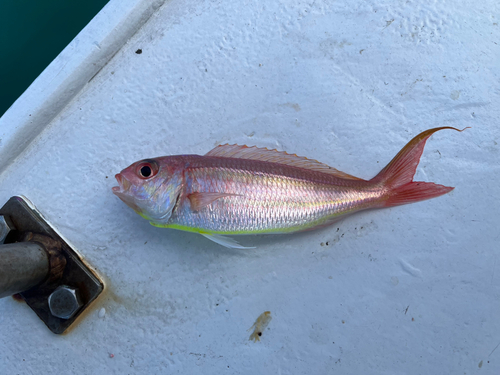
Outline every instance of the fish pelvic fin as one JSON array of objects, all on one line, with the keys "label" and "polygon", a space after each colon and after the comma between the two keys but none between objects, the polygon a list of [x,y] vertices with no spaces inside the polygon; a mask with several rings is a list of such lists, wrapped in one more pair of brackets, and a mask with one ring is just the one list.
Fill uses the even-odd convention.
[{"label": "fish pelvic fin", "polygon": [[208,233],[200,232],[201,235],[209,239],[214,242],[227,248],[248,249],[253,249],[256,247],[245,247],[241,245],[236,241],[232,238],[217,234]]},{"label": "fish pelvic fin", "polygon": [[384,185],[388,192],[381,197],[380,207],[388,207],[412,203],[437,197],[446,194],[455,188],[427,182],[415,182],[413,179],[427,140],[434,133],[440,130],[447,129],[455,130],[460,132],[468,128],[460,130],[452,127],[439,127],[424,131],[412,139],[392,160],[371,182]]}]

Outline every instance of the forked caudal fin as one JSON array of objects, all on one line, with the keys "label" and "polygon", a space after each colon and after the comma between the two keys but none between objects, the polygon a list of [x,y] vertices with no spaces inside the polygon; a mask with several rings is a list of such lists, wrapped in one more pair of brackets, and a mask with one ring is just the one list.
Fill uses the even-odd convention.
[{"label": "forked caudal fin", "polygon": [[439,130],[448,129],[456,130],[460,132],[466,129],[461,130],[451,127],[440,127],[427,130],[421,133],[412,139],[393,159],[379,174],[370,181],[376,183],[382,183],[388,188],[388,192],[382,200],[381,207],[388,207],[412,203],[440,196],[454,189],[454,188],[427,182],[414,182],[413,178],[426,142],[431,135]]}]

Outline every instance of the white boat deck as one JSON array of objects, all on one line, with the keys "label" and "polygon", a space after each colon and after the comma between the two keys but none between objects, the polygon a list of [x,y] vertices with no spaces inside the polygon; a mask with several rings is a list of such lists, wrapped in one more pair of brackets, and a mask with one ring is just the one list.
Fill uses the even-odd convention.
[{"label": "white boat deck", "polygon": [[[25,195],[105,281],[105,291],[66,335],[53,335],[27,305],[8,298],[0,300],[0,374],[78,373],[83,374],[494,374],[500,373],[500,262],[499,258],[500,64],[500,8],[497,2],[381,2],[279,1],[229,2],[201,0],[140,1],[112,0],[44,72],[0,120],[0,206],[12,195]],[[362,178],[372,178],[416,133],[436,126],[472,127],[464,132],[441,131],[429,140],[415,178],[456,187],[449,195],[416,204],[357,214],[329,228],[295,235],[242,237],[238,241],[256,250],[228,250],[195,234],[152,227],[111,193],[115,173],[141,158],[178,154],[204,154],[218,144],[233,143],[273,148],[312,158]],[[249,329],[262,312],[270,310],[273,318],[259,342],[249,341]]]}]

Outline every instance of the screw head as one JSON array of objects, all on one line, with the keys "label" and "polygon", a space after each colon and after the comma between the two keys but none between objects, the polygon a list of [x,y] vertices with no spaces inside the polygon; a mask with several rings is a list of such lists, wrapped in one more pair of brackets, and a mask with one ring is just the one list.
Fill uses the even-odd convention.
[{"label": "screw head", "polygon": [[53,316],[63,319],[69,319],[73,317],[79,310],[83,305],[80,298],[79,293],[77,288],[73,288],[66,286],[60,286],[49,296],[48,300],[49,308]]}]

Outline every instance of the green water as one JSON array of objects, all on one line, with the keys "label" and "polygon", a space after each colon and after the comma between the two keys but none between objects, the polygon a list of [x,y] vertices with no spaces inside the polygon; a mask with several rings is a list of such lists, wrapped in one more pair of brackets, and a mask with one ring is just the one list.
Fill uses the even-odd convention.
[{"label": "green water", "polygon": [[45,68],[106,4],[109,0],[0,0],[0,117],[28,87]]}]

